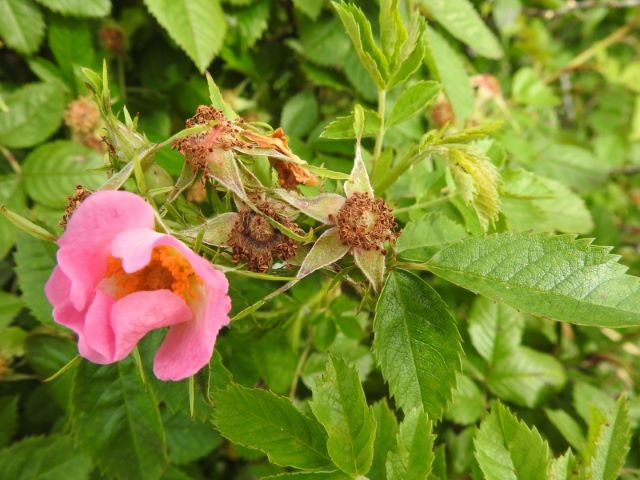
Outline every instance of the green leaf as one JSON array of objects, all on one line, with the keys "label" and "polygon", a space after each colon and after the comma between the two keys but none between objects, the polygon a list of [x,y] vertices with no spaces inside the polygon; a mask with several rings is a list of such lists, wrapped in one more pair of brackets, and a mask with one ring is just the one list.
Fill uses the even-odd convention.
[{"label": "green leaf", "polygon": [[174,41],[185,51],[200,71],[204,71],[209,65],[215,56],[221,49],[226,31],[226,21],[218,0],[191,0],[187,2],[177,2],[170,0],[144,0],[145,4],[151,13]]},{"label": "green leaf", "polygon": [[16,264],[15,268],[18,279],[18,284],[22,294],[22,299],[27,307],[37,320],[44,324],[55,325],[52,318],[52,308],[44,294],[44,287],[56,262],[56,244],[36,239],[26,235],[20,235],[14,257]]},{"label": "green leaf", "polygon": [[332,2],[332,3],[342,22],[348,34],[351,39],[356,52],[362,64],[369,73],[380,90],[385,88],[388,75],[388,63],[383,53],[374,40],[371,24],[360,8],[353,4]]},{"label": "green leaf", "polygon": [[563,410],[557,409],[545,409],[545,414],[550,421],[576,451],[581,452],[585,447],[586,440],[581,427],[570,415]]},{"label": "green leaf", "polygon": [[460,368],[461,344],[454,317],[447,306],[433,289],[418,277],[406,271],[396,270],[389,274],[377,304],[374,325],[375,336],[373,348],[384,377],[389,384],[389,388],[397,403],[405,412],[417,407],[423,407],[430,417],[436,419],[441,417],[455,387],[455,374]]},{"label": "green leaf", "polygon": [[213,417],[214,423],[223,436],[235,443],[264,452],[274,464],[304,469],[331,469],[332,463],[328,456],[326,448],[326,435],[321,425],[315,420],[304,415],[286,398],[277,396],[267,390],[246,388],[239,385],[231,385],[227,389],[214,391],[213,396],[215,407]]},{"label": "green leaf", "polygon": [[424,411],[419,407],[408,412],[399,428],[396,447],[389,452],[386,463],[386,472],[388,480],[423,480],[429,477],[434,459],[433,450],[434,435],[432,435],[432,425]]},{"label": "green leaf", "polygon": [[427,261],[442,245],[463,239],[468,236],[467,232],[463,226],[440,213],[436,212],[431,212],[416,220],[408,222],[397,241],[396,250],[400,257],[406,260],[421,261]]},{"label": "green leaf", "polygon": [[389,127],[403,122],[419,113],[428,106],[431,101],[435,98],[440,89],[440,85],[436,82],[432,81],[420,81],[410,86],[401,93],[393,107],[385,124]]},{"label": "green leaf", "polygon": [[423,5],[429,14],[455,37],[459,39],[481,55],[493,59],[497,59],[503,57],[503,51],[496,37],[486,26],[472,5],[468,0],[418,0],[419,4]]},{"label": "green leaf", "polygon": [[567,235],[553,236],[542,234],[502,233],[479,238],[470,238],[445,247],[427,262],[427,266],[433,273],[462,287],[507,304],[525,312],[583,325],[620,327],[640,325],[640,278],[624,274],[627,268],[617,263],[618,257],[608,253],[610,248],[591,245],[591,239],[576,239]]},{"label": "green leaf", "polygon": [[[336,119],[325,126],[320,136],[323,138],[336,139],[355,139],[354,122],[354,115],[353,111],[350,115],[338,117]],[[379,131],[380,127],[380,117],[378,113],[369,109],[363,108],[365,118],[364,127],[362,133],[362,138],[375,137]]]},{"label": "green leaf", "polygon": [[458,424],[465,425],[475,424],[481,417],[485,410],[485,397],[479,388],[473,380],[464,374],[457,372],[456,387],[453,393],[452,401],[446,413],[446,417]]},{"label": "green leaf", "polygon": [[368,478],[386,480],[386,468],[385,466],[388,453],[395,447],[398,428],[398,423],[394,413],[389,407],[385,399],[375,402],[372,408],[376,424],[376,435],[374,443],[374,455],[372,464],[368,474]]},{"label": "green leaf", "polygon": [[163,425],[166,431],[169,454],[169,458],[173,464],[180,465],[190,463],[207,455],[220,444],[221,438],[210,423],[197,420],[190,417],[180,412],[171,412],[169,409],[162,412]]},{"label": "green leaf", "polygon": [[[24,208],[25,200],[25,196],[20,186],[20,178],[13,173],[8,175],[0,175],[0,204],[12,210],[20,211]],[[15,242],[17,234],[16,228],[5,216],[0,216],[0,258],[4,258],[13,246]]]},{"label": "green leaf", "polygon": [[316,125],[318,121],[318,104],[315,96],[312,91],[307,91],[298,94],[290,98],[285,104],[282,109],[281,122],[282,127],[287,135],[294,137],[301,138],[307,135]]},{"label": "green leaf", "polygon": [[24,55],[29,55],[36,52],[39,48],[44,35],[45,27],[43,16],[38,6],[31,0],[0,0],[0,35],[9,47]]},{"label": "green leaf", "polygon": [[483,421],[474,439],[475,455],[479,465],[487,480],[546,480],[550,462],[550,453],[548,445],[535,428],[531,429],[522,421],[517,419],[505,406],[498,402],[494,405],[490,414]]},{"label": "green leaf", "polygon": [[66,15],[82,17],[103,17],[109,15],[111,12],[111,0],[36,0],[42,5],[56,12]]},{"label": "green leaf", "polygon": [[97,366],[84,361],[78,367],[72,394],[72,426],[79,445],[87,451],[98,468],[108,476],[123,478],[156,479],[160,478],[167,464],[166,441],[156,401],[148,388],[143,383],[132,359],[128,359],[109,366]]},{"label": "green leaf", "polygon": [[343,359],[330,356],[324,374],[321,379],[316,381],[310,406],[315,416],[324,427],[328,435],[327,446],[328,452],[335,465],[345,472],[354,476],[364,475],[369,471],[373,458],[373,451],[376,425],[372,410],[368,406],[356,369],[348,366]]},{"label": "green leaf", "polygon": [[604,414],[613,409],[615,404],[614,400],[603,390],[581,381],[576,381],[573,390],[573,402],[576,411],[586,423],[590,422],[592,415],[592,409],[594,408],[600,411]]},{"label": "green leaf", "polygon": [[567,450],[565,454],[553,460],[551,464],[549,475],[549,480],[573,480],[574,478],[573,472],[575,471],[576,465],[576,460],[571,450]]},{"label": "green leaf", "polygon": [[[314,22],[302,22],[300,26],[299,37],[303,55],[313,63],[323,66],[340,66],[351,49],[348,37],[344,35],[344,30],[340,21],[335,18],[325,20],[321,20]],[[306,2],[309,0],[302,0]]]},{"label": "green leaf", "polygon": [[15,480],[64,480],[72,478],[80,480],[87,479],[92,468],[88,458],[75,448],[70,437],[61,435],[53,435],[45,437],[29,437],[0,451],[0,478]]},{"label": "green leaf", "polygon": [[521,342],[525,319],[521,313],[506,305],[496,303],[480,296],[474,303],[469,316],[469,333],[473,346],[487,362],[486,382],[490,390],[501,399],[514,402],[527,407],[534,407],[551,391],[560,389],[566,381],[566,376],[562,365],[553,357],[522,346]]},{"label": "green leaf", "polygon": [[[77,355],[77,345],[69,339],[64,337],[45,334],[37,334],[31,333],[26,342],[26,357],[31,367],[36,373],[39,378],[43,380],[48,378],[56,373]],[[71,372],[67,372],[54,380],[46,383],[45,388],[54,401],[63,409],[67,409],[69,402],[74,376]]]},{"label": "green leaf", "polygon": [[262,1],[238,10],[234,14],[234,19],[236,23],[237,34],[239,38],[240,43],[244,49],[248,49],[254,47],[256,43],[263,35],[267,29],[271,9],[271,5],[269,1]]},{"label": "green leaf", "polygon": [[404,82],[410,78],[418,69],[422,65],[424,58],[426,49],[425,42],[426,22],[422,16],[414,16],[410,31],[408,33],[408,38],[398,53],[395,63],[391,71],[391,77],[386,88],[391,89]]},{"label": "green leaf", "polygon": [[500,187],[502,210],[506,217],[510,230],[521,231],[557,231],[565,233],[587,233],[593,229],[593,223],[590,213],[582,199],[563,184],[521,169],[503,171],[501,175],[502,183]]},{"label": "green leaf", "polygon": [[65,100],[63,92],[55,84],[35,83],[24,86],[4,97],[9,111],[0,112],[0,144],[10,148],[24,148],[33,146],[45,140],[58,130],[64,114]]},{"label": "green leaf", "polygon": [[93,33],[90,24],[82,20],[55,16],[48,25],[48,43],[57,63],[66,76],[68,82],[73,84],[75,80],[75,72],[77,66],[82,67],[93,68],[96,66],[96,53],[93,44]]},{"label": "green leaf", "polygon": [[494,223],[499,215],[501,206],[498,191],[498,186],[500,178],[497,169],[487,156],[475,148],[452,148],[447,151],[452,176],[458,194],[453,203],[460,201],[464,202],[467,207],[471,207],[476,214],[482,230],[486,232],[490,225]]},{"label": "green leaf", "polygon": [[310,18],[315,21],[320,14],[324,4],[326,0],[293,0],[294,6]]},{"label": "green leaf", "polygon": [[210,99],[212,106],[222,110],[227,117],[232,120],[238,117],[237,113],[230,107],[224,99],[220,90],[210,73],[206,71],[206,76]]},{"label": "green leaf", "polygon": [[77,185],[81,185],[90,190],[95,190],[103,183],[106,178],[105,172],[95,170],[103,165],[102,155],[94,150],[71,141],[60,140],[45,144],[32,151],[24,161],[22,176],[25,190],[30,197],[37,202],[50,207],[64,208],[67,203],[67,196],[72,195]]},{"label": "green leaf", "polygon": [[24,306],[22,300],[17,296],[8,292],[0,291],[0,329],[7,327]]},{"label": "green leaf", "polygon": [[398,6],[398,0],[382,0],[380,6],[379,25],[380,23],[380,38],[383,51],[390,64],[395,63],[398,58],[401,49],[408,37],[408,33],[401,16]]},{"label": "green leaf", "polygon": [[4,396],[0,397],[0,425],[2,425],[2,429],[0,429],[0,447],[6,446],[10,441],[16,430],[18,423],[18,401],[19,397],[17,396]]},{"label": "green leaf", "polygon": [[462,126],[473,111],[475,100],[475,95],[463,63],[458,54],[439,33],[427,26],[426,30],[427,48],[425,55],[426,62],[435,78],[439,80],[455,114],[455,123]]},{"label": "green leaf", "polygon": [[596,422],[591,422],[589,430],[589,443],[584,461],[587,478],[591,480],[615,480],[624,464],[630,447],[631,433],[628,405],[626,395],[622,394],[612,410],[605,413],[604,417],[598,414]]}]

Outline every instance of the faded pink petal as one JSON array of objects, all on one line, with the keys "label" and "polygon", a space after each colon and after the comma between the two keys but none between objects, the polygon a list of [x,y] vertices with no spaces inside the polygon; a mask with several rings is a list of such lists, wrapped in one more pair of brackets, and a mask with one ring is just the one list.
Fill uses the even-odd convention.
[{"label": "faded pink petal", "polygon": [[68,223],[65,232],[58,241],[60,248],[57,253],[58,265],[71,281],[70,298],[77,310],[81,310],[85,307],[92,293],[104,275],[106,268],[106,261],[112,241],[119,233],[130,228],[142,227],[152,229],[154,225],[154,216],[152,208],[140,197],[129,192],[115,191],[100,191],[89,196],[74,213]]}]

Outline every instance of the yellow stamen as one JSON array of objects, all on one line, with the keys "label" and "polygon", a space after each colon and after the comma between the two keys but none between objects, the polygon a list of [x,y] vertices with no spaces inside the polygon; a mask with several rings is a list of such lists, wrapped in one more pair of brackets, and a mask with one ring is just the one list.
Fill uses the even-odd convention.
[{"label": "yellow stamen", "polygon": [[123,270],[121,259],[109,256],[107,267],[106,277],[113,281],[114,295],[118,299],[135,292],[165,289],[170,290],[187,301],[196,299],[197,286],[203,283],[202,279],[196,274],[189,262],[172,247],[160,246],[153,249],[150,262],[142,269],[132,273],[127,273]]}]

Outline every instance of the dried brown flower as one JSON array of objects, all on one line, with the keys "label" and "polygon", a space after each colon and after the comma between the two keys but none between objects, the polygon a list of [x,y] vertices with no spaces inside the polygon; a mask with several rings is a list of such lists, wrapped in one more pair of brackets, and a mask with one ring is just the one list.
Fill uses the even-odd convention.
[{"label": "dried brown flower", "polygon": [[353,193],[346,201],[332,220],[336,223],[341,241],[346,245],[367,250],[377,250],[386,255],[383,245],[385,241],[394,242],[398,235],[394,230],[398,227],[392,210],[382,198],[373,198],[366,193]]},{"label": "dried brown flower", "polygon": [[265,216],[246,208],[238,213],[238,218],[231,232],[228,242],[233,250],[232,261],[237,262],[246,262],[250,270],[260,272],[267,272],[275,257],[285,261],[295,256],[297,249],[297,242],[283,234],[271,225],[266,216],[271,218],[295,232],[301,232],[298,226],[290,220],[278,214],[272,206],[265,201],[256,206]]},{"label": "dried brown flower", "polygon": [[452,106],[448,100],[444,95],[440,95],[435,102],[431,110],[430,117],[433,122],[440,128],[444,127],[446,125],[455,123],[455,114],[453,110]]},{"label": "dried brown flower", "polygon": [[211,106],[200,105],[197,109],[195,115],[186,121],[187,128],[212,123],[213,125],[210,129],[178,139],[173,144],[173,148],[177,149],[185,158],[194,171],[201,171],[208,174],[208,162],[210,154],[219,149],[228,150],[237,144],[236,135],[236,127],[231,121],[227,119],[223,112]]},{"label": "dried brown flower", "polygon": [[102,122],[99,110],[97,106],[89,97],[81,96],[69,103],[65,111],[64,118],[65,125],[70,129],[72,138],[76,142],[83,144],[97,151],[103,152],[105,147],[98,132],[102,126]]},{"label": "dried brown flower", "polygon": [[92,192],[81,185],[77,185],[75,192],[71,195],[66,197],[68,201],[63,216],[59,222],[59,225],[64,229],[72,215],[84,200],[90,196]]},{"label": "dried brown flower", "polygon": [[118,56],[124,56],[126,52],[124,35],[122,31],[118,26],[113,25],[103,26],[100,32],[100,39],[106,50]]}]

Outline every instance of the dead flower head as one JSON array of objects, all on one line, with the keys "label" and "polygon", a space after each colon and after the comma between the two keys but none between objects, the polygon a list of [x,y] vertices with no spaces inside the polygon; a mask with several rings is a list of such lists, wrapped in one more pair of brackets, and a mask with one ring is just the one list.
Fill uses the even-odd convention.
[{"label": "dead flower head", "polygon": [[64,229],[72,215],[82,202],[92,194],[91,190],[86,189],[81,185],[77,185],[75,192],[71,195],[66,197],[68,201],[63,216],[59,222],[59,225]]},{"label": "dead flower head", "polygon": [[237,262],[245,262],[250,270],[260,272],[267,272],[275,257],[285,261],[295,256],[297,249],[297,243],[282,233],[273,226],[266,217],[274,220],[295,232],[302,232],[295,223],[283,216],[278,214],[268,202],[262,202],[256,206],[263,215],[247,208],[242,210],[237,214],[227,242],[233,251],[232,261]]}]

